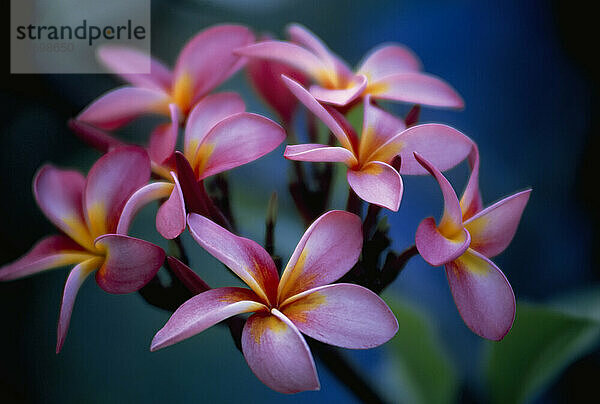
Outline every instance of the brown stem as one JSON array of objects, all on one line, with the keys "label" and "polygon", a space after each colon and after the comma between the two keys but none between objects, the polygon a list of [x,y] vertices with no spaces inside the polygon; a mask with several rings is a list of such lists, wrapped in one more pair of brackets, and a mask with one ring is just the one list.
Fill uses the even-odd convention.
[{"label": "brown stem", "polygon": [[360,217],[361,215],[362,201],[358,196],[352,189],[353,188],[349,188],[348,198],[347,199],[346,210],[359,216]]},{"label": "brown stem", "polygon": [[198,182],[198,192],[207,210],[209,217],[216,223],[228,230],[231,231],[233,230],[231,224],[223,213],[215,204],[208,194],[207,194],[203,180]]},{"label": "brown stem", "polygon": [[229,182],[225,173],[221,173],[214,176],[214,180],[210,184],[209,190],[213,196],[215,192],[217,193],[216,197],[212,197],[214,203],[222,213],[230,224],[232,229],[236,230],[236,225],[231,207],[231,197],[229,187]]},{"label": "brown stem", "polygon": [[380,275],[380,281],[378,287],[372,290],[376,293],[379,294],[396,279],[411,258],[419,254],[417,248],[413,245],[405,250],[399,255],[393,252],[389,252],[387,256]]},{"label": "brown stem", "polygon": [[325,344],[311,338],[306,338],[311,350],[336,377],[339,381],[347,387],[357,398],[366,403],[382,403],[386,402],[380,396],[362,376],[356,370],[340,352],[337,348]]}]

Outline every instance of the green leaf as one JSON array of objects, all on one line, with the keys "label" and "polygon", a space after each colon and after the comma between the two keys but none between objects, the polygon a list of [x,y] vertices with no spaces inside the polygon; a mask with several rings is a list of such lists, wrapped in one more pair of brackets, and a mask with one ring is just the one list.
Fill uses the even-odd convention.
[{"label": "green leaf", "polygon": [[562,312],[563,312],[575,317],[581,317],[600,322],[600,287],[595,287],[568,293],[552,300],[551,306]]},{"label": "green leaf", "polygon": [[518,305],[516,319],[512,329],[502,342],[491,343],[487,366],[487,373],[491,400],[495,403],[521,403],[532,399],[550,385],[569,364],[591,351],[598,344],[600,335],[600,323],[594,319],[581,315],[574,316],[573,307],[582,304],[568,305],[563,301],[559,306],[564,308],[569,307],[570,313],[555,307],[522,303]]},{"label": "green leaf", "polygon": [[418,403],[450,403],[455,402],[458,385],[454,370],[430,320],[426,313],[416,309],[403,300],[385,298],[399,322],[399,330],[397,334],[386,346],[389,360],[384,372],[384,382],[392,402]]}]

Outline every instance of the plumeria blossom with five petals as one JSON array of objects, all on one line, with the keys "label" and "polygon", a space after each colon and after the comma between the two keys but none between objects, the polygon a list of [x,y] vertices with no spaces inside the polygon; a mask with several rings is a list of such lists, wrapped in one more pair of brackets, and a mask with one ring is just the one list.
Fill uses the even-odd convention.
[{"label": "plumeria blossom with five petals", "polygon": [[375,99],[382,99],[440,107],[461,108],[465,105],[459,94],[449,85],[437,77],[421,72],[421,62],[410,50],[400,44],[390,44],[371,51],[360,66],[354,72],[317,37],[303,26],[292,23],[287,29],[291,42],[270,40],[258,42],[236,50],[237,54],[253,58],[267,59],[287,64],[301,71],[313,79],[317,83],[309,88],[311,93],[319,102],[345,107],[368,93]]},{"label": "plumeria blossom with five petals", "polygon": [[113,150],[102,157],[92,166],[87,178],[77,171],[60,169],[47,165],[41,168],[34,179],[33,189],[38,205],[47,217],[63,234],[46,237],[39,242],[24,256],[0,269],[0,280],[5,281],[20,278],[54,268],[76,264],[70,272],[65,285],[58,325],[57,352],[61,349],[66,336],[76,295],[84,280],[94,272],[97,284],[106,292],[120,294],[137,291],[153,278],[163,263],[166,254],[161,248],[149,242],[115,233],[122,209],[128,199],[137,189],[146,184],[150,176],[150,164],[146,152],[138,147],[130,146]]},{"label": "plumeria blossom with five petals", "polygon": [[316,220],[303,235],[280,279],[271,256],[254,241],[236,236],[202,216],[195,214],[188,215],[188,225],[193,238],[205,249],[239,276],[251,288],[228,287],[214,289],[198,294],[179,307],[152,341],[151,349],[156,350],[176,343],[199,333],[225,319],[243,313],[253,313],[246,322],[242,333],[241,344],[246,361],[256,376],[270,388],[285,393],[319,389],[319,382],[313,358],[302,333],[322,342],[346,348],[364,349],[380,345],[391,339],[399,327],[395,317],[382,299],[366,288],[352,284],[331,284],[350,270],[357,261],[362,247],[362,227],[360,217],[344,211],[330,211]]},{"label": "plumeria blossom with five petals", "polygon": [[[209,95],[195,105],[187,120],[184,133],[184,151],[174,156],[178,129],[175,116],[168,135],[171,140],[164,142],[151,143],[149,149],[154,165],[154,171],[162,175],[166,180],[151,183],[141,188],[134,194],[125,207],[118,229],[119,233],[126,234],[133,218],[142,206],[157,199],[168,198],[157,211],[156,222],[157,230],[167,239],[176,238],[186,227],[186,212],[191,208],[191,194],[204,186],[198,183],[208,177],[253,161],[272,151],[282,143],[285,138],[285,132],[279,125],[267,118],[256,114],[245,112],[245,104],[237,93],[219,93]],[[202,213],[207,213],[205,208],[198,211]]]},{"label": "plumeria blossom with five petals", "polygon": [[245,59],[232,53],[234,49],[254,42],[254,35],[248,28],[237,25],[217,25],[204,30],[191,39],[184,47],[178,57],[173,71],[156,59],[151,58],[150,74],[131,74],[140,70],[139,66],[147,62],[149,56],[131,48],[119,46],[105,46],[99,49],[98,57],[107,68],[127,81],[130,85],[115,89],[101,96],[79,114],[77,119],[103,129],[115,129],[124,125],[142,114],[155,114],[170,115],[169,104],[175,105],[182,116],[186,117],[196,103],[242,67]]},{"label": "plumeria blossom with five petals", "polygon": [[[457,130],[445,125],[435,124],[423,124],[407,128],[402,120],[371,104],[369,94],[364,98],[364,115],[362,133],[359,138],[352,127],[342,115],[334,109],[321,105],[309,92],[296,82],[284,76],[283,78],[288,87],[297,98],[328,127],[338,140],[341,146],[330,146],[318,144],[304,144],[287,146],[284,155],[289,160],[320,162],[342,162],[348,167],[347,178],[349,185],[359,197],[368,202],[382,206],[394,211],[398,210],[403,191],[402,179],[399,174],[416,175],[427,173],[414,159],[413,152],[417,151],[425,155],[444,170],[452,168],[468,156],[473,147],[473,142],[466,136]],[[396,156],[400,156],[401,162],[400,173],[389,164]]]},{"label": "plumeria blossom with five petals", "polygon": [[508,332],[512,326],[515,314],[515,297],[511,286],[503,273],[490,259],[504,251],[514,237],[523,212],[529,199],[531,189],[519,192],[503,199],[489,207],[481,210],[477,178],[479,165],[477,155],[473,160],[473,171],[464,193],[460,201],[449,182],[433,164],[425,158],[415,153],[415,158],[437,181],[442,191],[444,202],[444,214],[437,226],[434,217],[426,218],[420,224],[416,233],[416,246],[421,256],[430,264],[434,266],[445,265],[446,274],[451,291],[460,314],[466,324],[474,333],[491,340],[501,340]]}]

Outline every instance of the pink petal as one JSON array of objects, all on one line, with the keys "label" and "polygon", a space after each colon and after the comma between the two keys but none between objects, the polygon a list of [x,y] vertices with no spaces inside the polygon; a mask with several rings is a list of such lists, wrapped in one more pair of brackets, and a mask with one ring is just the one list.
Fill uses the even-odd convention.
[{"label": "pink petal", "polygon": [[77,119],[84,122],[94,125],[102,129],[111,130],[123,126],[139,116],[143,114],[168,114],[168,105],[170,101],[170,96],[165,92],[153,89],[137,87],[121,87],[106,93],[94,101],[78,115]]},{"label": "pink petal", "polygon": [[103,257],[94,257],[83,262],[73,268],[70,272],[65,284],[60,311],[57,334],[57,338],[56,353],[59,353],[64,343],[67,333],[76,296],[79,289],[87,277],[102,264]]},{"label": "pink petal", "polygon": [[284,153],[284,157],[290,160],[320,162],[342,162],[351,167],[358,163],[352,152],[344,148],[317,144],[301,144],[287,146]]},{"label": "pink petal", "polygon": [[452,261],[460,256],[469,248],[471,241],[471,237],[468,231],[463,229],[456,234],[449,238],[441,234],[436,226],[434,219],[430,217],[423,220],[417,228],[415,239],[417,248],[420,254],[426,262],[433,266],[440,266]]},{"label": "pink petal", "polygon": [[352,77],[353,73],[343,60],[342,60],[329,49],[316,35],[300,24],[294,23],[287,26],[287,32],[292,42],[299,44],[311,51],[320,58],[323,63],[332,71],[336,74],[337,78],[336,82],[338,84]]},{"label": "pink petal", "polygon": [[105,131],[87,123],[74,119],[70,119],[68,122],[68,127],[81,139],[89,145],[104,153],[105,153],[114,148],[125,146],[126,144]]},{"label": "pink petal", "polygon": [[293,302],[287,304],[282,309],[283,314],[287,316],[302,333],[325,343],[346,348],[359,349],[371,348],[383,344],[393,337],[398,330],[398,323],[394,315],[385,302],[373,292],[361,286],[350,284],[332,284],[309,290],[293,297]]},{"label": "pink petal", "polygon": [[331,130],[343,147],[349,150],[353,150],[353,147],[348,135],[333,116],[305,89],[300,84],[285,76],[281,76],[285,84],[296,97],[314,114]]},{"label": "pink petal", "polygon": [[82,202],[85,184],[85,179],[82,174],[76,171],[58,169],[49,165],[45,165],[36,174],[33,185],[35,198],[41,209],[51,222],[79,244],[86,249],[93,250],[93,241],[87,228],[82,207]]},{"label": "pink petal", "polygon": [[193,270],[183,263],[174,257],[168,256],[167,258],[168,264],[170,268],[178,279],[179,279],[190,292],[194,294],[199,294],[206,291],[211,289]]},{"label": "pink petal", "polygon": [[327,65],[331,69],[335,68],[335,61],[337,58],[329,49],[315,34],[311,32],[305,27],[299,24],[293,23],[288,26],[286,30],[292,42],[299,44],[306,48],[321,59],[321,61]]},{"label": "pink petal", "polygon": [[345,106],[360,97],[367,85],[367,78],[363,75],[356,75],[348,84],[346,88],[342,89],[329,89],[316,85],[310,86],[310,93],[314,98],[323,103],[339,106]]},{"label": "pink petal", "polygon": [[150,350],[154,351],[174,344],[195,335],[228,318],[240,314],[268,309],[257,301],[257,296],[251,291],[247,289],[234,287],[229,287],[208,290],[193,297],[180,306],[173,314],[163,328],[157,332],[152,341]]},{"label": "pink petal", "polygon": [[406,125],[402,120],[371,104],[371,99],[370,95],[366,95],[363,103],[364,107],[362,132],[359,149],[359,154],[361,161],[378,161],[389,162],[396,156],[403,145],[396,146],[392,152],[387,155],[371,159],[371,155],[395,136],[399,134],[406,129]]},{"label": "pink petal", "polygon": [[242,349],[246,360],[249,366],[258,379],[270,388],[281,393],[289,394],[309,390],[318,390],[320,386],[313,358],[306,342],[293,323],[277,310],[273,309],[271,314],[258,313],[252,316],[247,320],[243,330],[242,339]]},{"label": "pink petal", "polygon": [[283,63],[300,71],[320,82],[324,79],[329,80],[331,75],[335,74],[326,63],[313,53],[300,46],[287,42],[270,40],[257,43],[235,50],[236,54],[252,58],[258,58]]},{"label": "pink petal", "polygon": [[108,293],[121,294],[131,293],[140,289],[154,277],[162,265],[165,259],[165,253],[160,247],[143,240],[122,235],[110,234],[99,237],[96,241],[96,246],[106,251],[106,258],[101,268],[96,274],[96,280],[99,286]]},{"label": "pink petal", "polygon": [[433,164],[415,152],[414,155],[417,161],[435,178],[439,185],[443,195],[444,203],[444,213],[442,218],[439,223],[438,228],[441,234],[448,238],[454,238],[457,234],[463,230],[462,215],[458,199],[454,190],[449,182]]},{"label": "pink petal", "polygon": [[275,110],[285,124],[288,125],[291,121],[298,102],[297,98],[288,89],[283,82],[281,76],[285,75],[304,85],[308,85],[308,78],[301,72],[281,63],[268,60],[255,59],[251,59],[246,66],[248,76],[256,91],[266,102],[270,106]]},{"label": "pink petal", "polygon": [[171,123],[160,125],[153,131],[150,138],[148,150],[149,155],[152,161],[161,164],[170,157],[174,153],[177,141],[180,117],[180,113],[178,107],[174,104],[170,104],[169,106],[171,117]]},{"label": "pink petal", "polygon": [[205,185],[201,182],[197,181],[196,176],[186,157],[181,152],[177,151],[174,153],[178,179],[180,184],[185,204],[186,210],[191,213],[197,213],[203,215],[210,215],[206,192],[201,188]]},{"label": "pink petal", "polygon": [[188,224],[190,232],[199,245],[229,268],[237,275],[261,298],[267,303],[275,303],[276,299],[277,286],[279,282],[277,270],[270,255],[259,245],[254,241],[234,235],[203,216],[193,213],[188,215]]},{"label": "pink petal", "polygon": [[515,299],[513,291],[508,281],[502,272],[490,260],[478,253],[469,249],[465,254],[456,260],[446,265],[446,272],[449,285],[457,307],[466,325],[475,333],[484,338],[499,341],[506,335],[512,326],[515,314]]},{"label": "pink petal", "polygon": [[359,197],[367,202],[375,204],[384,207],[393,211],[398,211],[403,191],[403,185],[401,177],[395,169],[388,164],[378,161],[374,161],[365,165],[359,170],[353,170],[349,169],[347,173],[347,179],[349,184],[352,189]]},{"label": "pink petal", "polygon": [[85,190],[86,219],[93,237],[116,231],[119,218],[128,199],[133,193],[147,183],[150,177],[150,162],[145,150],[137,146],[129,146],[116,149],[101,157],[91,168],[88,175]]},{"label": "pink petal", "polygon": [[460,108],[464,108],[464,102],[458,93],[449,85],[441,79],[431,75],[415,72],[408,72],[387,76],[375,82],[370,82],[367,91],[375,98],[392,100],[439,107]]},{"label": "pink petal", "polygon": [[38,242],[32,249],[20,258],[9,264],[0,267],[0,281],[6,281],[20,278],[46,270],[77,263],[87,260],[93,256],[70,238],[62,235],[54,235],[46,237]]},{"label": "pink petal", "polygon": [[282,127],[269,119],[259,115],[250,113],[239,113],[222,120],[213,127],[200,144],[193,167],[199,180],[218,173],[237,167],[255,160],[271,152],[285,140],[286,134]]},{"label": "pink petal", "polygon": [[471,139],[457,130],[446,125],[438,124],[424,124],[415,126],[409,128],[396,138],[390,141],[390,144],[399,142],[402,146],[399,154],[402,160],[400,173],[404,175],[420,175],[428,173],[414,157],[414,152],[416,152],[430,161],[436,167],[443,172],[457,165],[468,156],[472,149],[474,143]]},{"label": "pink petal", "polygon": [[149,203],[159,199],[170,197],[174,187],[173,183],[163,182],[154,182],[146,185],[136,191],[127,201],[122,211],[117,228],[116,233],[124,235],[128,234],[131,223],[139,210]]},{"label": "pink petal", "polygon": [[[172,80],[172,74],[169,68],[159,61],[153,58],[148,54],[136,49],[123,46],[103,45],[97,49],[97,55],[101,62],[112,72],[120,76],[134,86],[169,91]],[[150,74],[141,74],[142,71],[146,71],[149,67]]]},{"label": "pink petal", "polygon": [[394,74],[408,72],[416,72],[422,69],[422,64],[416,55],[408,48],[399,44],[393,44],[380,47],[373,50],[368,54],[358,70],[358,74],[363,74],[367,76],[370,82],[375,82],[387,76]]},{"label": "pink petal", "polygon": [[347,136],[352,146],[352,152],[355,153],[357,152],[359,145],[359,137],[356,131],[350,122],[346,118],[344,114],[334,107],[329,105],[322,105],[325,109],[343,130]]},{"label": "pink petal", "polygon": [[479,181],[479,168],[480,164],[478,146],[473,142],[472,149],[468,157],[469,164],[471,172],[467,185],[460,201],[461,209],[463,213],[463,221],[466,221],[477,213],[483,209],[483,204],[481,194],[479,190],[478,179]]},{"label": "pink petal", "polygon": [[282,275],[278,290],[279,302],[304,291],[320,286],[328,284],[340,278],[350,270],[358,260],[362,247],[362,224],[359,217],[351,213],[343,211],[330,211],[317,218],[306,231],[299,242]]},{"label": "pink petal", "polygon": [[186,224],[186,208],[183,193],[177,177],[175,173],[171,172],[175,185],[168,199],[160,207],[156,216],[156,227],[159,233],[166,239],[173,239],[181,234],[185,230]]},{"label": "pink petal", "polygon": [[176,82],[180,80],[191,80],[190,84],[193,96],[192,104],[196,103],[203,96],[231,76],[242,66],[239,62],[241,57],[233,53],[234,49],[250,44],[254,41],[254,35],[248,28],[238,25],[217,25],[204,30],[192,38],[184,47],[177,60],[174,72]]},{"label": "pink petal", "polygon": [[471,233],[472,240],[471,247],[472,249],[489,258],[496,256],[506,249],[512,240],[515,234],[522,215],[530,197],[531,189],[528,189],[505,198],[480,212],[464,223],[464,227]]},{"label": "pink petal", "polygon": [[194,158],[198,148],[201,142],[213,127],[222,120],[232,115],[245,111],[245,104],[241,97],[235,92],[211,94],[207,96],[197,103],[190,113],[186,123],[184,139],[184,153],[190,161]]}]

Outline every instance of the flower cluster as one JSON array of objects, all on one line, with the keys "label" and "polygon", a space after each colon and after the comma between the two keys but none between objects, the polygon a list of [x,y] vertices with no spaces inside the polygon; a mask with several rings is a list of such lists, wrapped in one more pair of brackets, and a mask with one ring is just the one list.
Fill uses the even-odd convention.
[{"label": "flower cluster", "polygon": [[[403,195],[402,175],[433,175],[443,193],[444,211],[442,219],[425,218],[416,230],[414,254],[418,252],[432,266],[445,266],[448,282],[459,312],[467,326],[479,336],[500,341],[511,328],[515,313],[515,298],[509,282],[490,258],[502,252],[513,238],[531,191],[518,192],[483,210],[478,184],[479,153],[474,141],[459,131],[443,124],[417,124],[420,106],[463,108],[463,100],[452,87],[439,78],[423,72],[420,60],[405,46],[394,44],[374,49],[354,71],[307,28],[295,24],[288,27],[289,41],[272,40],[269,35],[259,42],[247,27],[226,24],[205,29],[189,41],[180,53],[173,70],[153,58],[150,74],[124,74],[146,57],[134,49],[103,46],[98,53],[99,61],[130,84],[102,95],[68,123],[77,135],[104,153],[84,177],[81,173],[46,165],[39,170],[33,181],[34,196],[41,210],[61,233],[43,239],[21,258],[0,268],[0,280],[12,280],[55,268],[73,265],[65,284],[58,326],[57,353],[63,345],[78,288],[92,272],[100,288],[110,293],[143,292],[152,282],[161,284],[155,274],[163,267],[193,296],[178,307],[150,344],[153,351],[179,342],[225,320],[238,319],[244,324],[236,340],[250,368],[263,383],[278,392],[289,393],[320,388],[310,345],[313,340],[340,347],[362,349],[382,345],[398,332],[397,319],[377,293],[394,280],[408,258],[388,251],[389,236],[375,224],[382,208],[397,212]],[[275,218],[271,208],[265,248],[236,234],[223,172],[255,160],[273,151],[287,139],[284,157],[292,162],[293,178],[290,188],[296,206],[308,227],[283,270],[274,251],[272,230]],[[137,211],[152,201],[159,201],[155,222],[158,233],[177,244],[186,228],[198,245],[219,260],[248,286],[211,288],[187,265],[185,254],[168,258],[161,247],[127,235]],[[278,115],[283,127],[266,117],[248,112],[238,93],[212,91],[243,67],[255,88]],[[164,115],[168,121],[155,127],[145,146],[127,144],[111,133],[144,114]],[[331,163],[344,163],[349,187],[348,210],[324,210],[331,190]],[[461,200],[441,172],[454,167],[466,159],[472,171]],[[295,113],[301,103],[307,110],[308,143],[298,145],[293,131]],[[386,99],[415,105],[404,120],[385,110],[380,103]],[[354,128],[348,117],[354,108],[363,108],[362,128]],[[319,120],[330,132],[329,139],[319,141]],[[301,162],[325,162],[325,170]],[[177,150],[179,133],[183,133],[182,150]],[[382,268],[378,256],[389,253]],[[362,200],[369,206],[363,219]],[[373,241],[385,239],[383,248]]]}]

